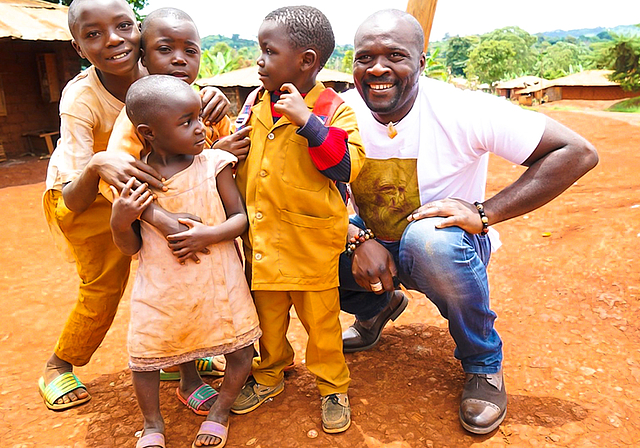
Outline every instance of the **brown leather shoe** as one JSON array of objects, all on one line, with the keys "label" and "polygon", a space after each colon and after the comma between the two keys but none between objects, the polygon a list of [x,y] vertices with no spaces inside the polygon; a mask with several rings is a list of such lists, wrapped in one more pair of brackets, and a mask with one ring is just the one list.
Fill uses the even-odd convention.
[{"label": "brown leather shoe", "polygon": [[468,431],[475,434],[488,434],[497,428],[504,419],[506,415],[507,405],[507,396],[504,382],[502,369],[495,374],[466,374],[466,379],[461,401],[459,416],[462,426]]},{"label": "brown leather shoe", "polygon": [[407,297],[400,291],[394,291],[393,294],[402,296],[396,306],[392,306],[393,298],[390,302],[374,319],[373,324],[370,328],[366,328],[357,320],[346,330],[342,333],[343,347],[343,353],[349,353],[366,350],[371,348],[379,342],[383,328],[389,320],[396,320],[401,313],[406,309],[408,302]]}]

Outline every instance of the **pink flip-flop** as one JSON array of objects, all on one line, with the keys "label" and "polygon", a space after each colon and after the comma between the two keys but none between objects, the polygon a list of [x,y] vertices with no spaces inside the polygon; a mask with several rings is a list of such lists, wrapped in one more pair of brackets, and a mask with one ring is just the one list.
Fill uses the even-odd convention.
[{"label": "pink flip-flop", "polygon": [[153,433],[141,437],[136,444],[136,448],[145,448],[149,447],[158,446],[165,448],[165,438],[163,434],[159,433]]},{"label": "pink flip-flop", "polygon": [[185,400],[180,393],[179,386],[176,390],[176,393],[180,401],[195,413],[204,416],[208,415],[209,409],[201,409],[205,402],[218,395],[217,391],[207,384],[203,384],[192,392],[190,396]]},{"label": "pink flip-flop", "polygon": [[[217,422],[209,421],[204,421],[201,425],[196,438],[201,435],[207,435],[216,437],[221,440],[219,444],[215,445],[205,445],[215,448],[223,448],[226,443],[228,435],[228,426],[223,425]],[[195,439],[192,444],[192,448],[202,448],[195,444]]]}]

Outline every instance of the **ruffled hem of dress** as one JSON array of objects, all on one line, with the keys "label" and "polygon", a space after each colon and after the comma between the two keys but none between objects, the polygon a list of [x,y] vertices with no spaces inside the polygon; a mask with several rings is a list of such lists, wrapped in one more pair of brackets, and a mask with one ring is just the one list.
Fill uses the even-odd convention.
[{"label": "ruffled hem of dress", "polygon": [[130,357],[129,362],[129,368],[133,371],[145,372],[148,371],[155,371],[203,358],[230,353],[253,344],[253,343],[259,339],[262,334],[260,327],[258,326],[253,329],[239,336],[232,342],[212,347],[199,349],[186,353],[178,355],[166,357],[152,358]]}]

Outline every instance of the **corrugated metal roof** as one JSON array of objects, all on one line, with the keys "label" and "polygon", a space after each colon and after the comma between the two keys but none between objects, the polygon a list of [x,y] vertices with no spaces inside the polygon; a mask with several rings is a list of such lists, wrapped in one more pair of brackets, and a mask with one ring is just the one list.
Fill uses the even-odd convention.
[{"label": "corrugated metal roof", "polygon": [[9,37],[15,39],[56,41],[70,41],[72,37],[68,29],[67,20],[68,7],[39,0],[0,0],[0,38]]},{"label": "corrugated metal roof", "polygon": [[[195,83],[200,86],[231,87],[258,87],[260,84],[258,73],[258,65],[249,67],[221,74],[213,77],[198,79]],[[323,82],[344,82],[353,84],[353,78],[351,74],[336,71],[327,69],[322,69],[317,76],[317,80]]]}]

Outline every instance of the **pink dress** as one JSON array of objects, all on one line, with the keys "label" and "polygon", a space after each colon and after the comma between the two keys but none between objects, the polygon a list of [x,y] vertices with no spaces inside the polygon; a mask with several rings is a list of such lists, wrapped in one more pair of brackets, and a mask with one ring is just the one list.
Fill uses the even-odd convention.
[{"label": "pink dress", "polygon": [[[228,241],[209,246],[210,255],[199,254],[201,263],[197,264],[190,260],[182,266],[172,254],[165,239],[154,227],[142,222],[141,227],[142,245],[139,255],[139,263],[131,299],[131,315],[128,339],[131,369],[135,371],[152,371],[204,357],[232,352],[255,342],[261,334],[257,315],[234,242]],[[171,212],[186,212],[199,216],[206,225],[217,225],[226,220],[224,208],[217,190],[216,176],[223,168],[236,160],[234,156],[222,150],[207,149],[195,157],[191,165],[165,182],[168,192],[157,191],[159,205]]]}]

